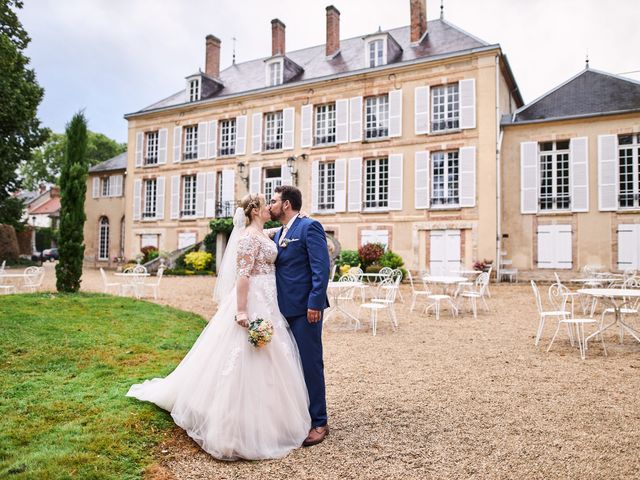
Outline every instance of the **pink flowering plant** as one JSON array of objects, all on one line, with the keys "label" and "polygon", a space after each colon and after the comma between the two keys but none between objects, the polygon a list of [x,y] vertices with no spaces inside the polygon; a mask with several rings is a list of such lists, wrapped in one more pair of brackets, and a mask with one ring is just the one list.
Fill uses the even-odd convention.
[{"label": "pink flowering plant", "polygon": [[271,341],[273,334],[273,323],[269,320],[258,317],[249,322],[248,333],[248,341],[256,348],[260,348],[262,347]]}]

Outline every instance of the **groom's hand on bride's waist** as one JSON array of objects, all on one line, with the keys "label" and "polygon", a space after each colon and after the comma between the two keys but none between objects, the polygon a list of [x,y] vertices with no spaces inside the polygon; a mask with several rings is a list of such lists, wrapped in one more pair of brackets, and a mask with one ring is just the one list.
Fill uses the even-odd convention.
[{"label": "groom's hand on bride's waist", "polygon": [[321,312],[320,310],[308,309],[307,312],[307,318],[309,323],[315,323],[321,320]]}]

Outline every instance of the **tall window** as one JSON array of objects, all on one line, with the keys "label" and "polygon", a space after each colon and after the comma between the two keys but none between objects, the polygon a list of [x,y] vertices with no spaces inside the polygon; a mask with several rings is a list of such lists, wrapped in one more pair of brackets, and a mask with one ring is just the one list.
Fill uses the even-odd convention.
[{"label": "tall window", "polygon": [[100,179],[101,183],[101,196],[103,197],[107,197],[111,196],[111,176],[107,176]]},{"label": "tall window", "polygon": [[432,102],[432,127],[433,131],[441,131],[459,128],[459,85],[456,83],[449,85],[445,85],[431,88]]},{"label": "tall window", "polygon": [[266,199],[271,199],[274,193],[275,188],[282,184],[281,172],[281,168],[272,168],[270,169],[265,169],[264,174],[263,191]]},{"label": "tall window", "polygon": [[619,144],[619,206],[622,208],[640,208],[640,135],[625,135],[619,136],[618,142]]},{"label": "tall window", "polygon": [[388,95],[387,94],[379,96],[366,98],[365,109],[366,120],[365,131],[365,138],[370,139],[388,137],[389,109]]},{"label": "tall window", "polygon": [[369,42],[368,46],[369,50],[369,67],[375,67],[384,64],[384,52],[383,54],[384,41],[381,39]]},{"label": "tall window", "polygon": [[320,105],[316,107],[315,137],[313,142],[317,145],[331,144],[335,143],[336,137],[336,116],[335,103],[332,104]]},{"label": "tall window", "polygon": [[265,114],[265,133],[264,137],[265,139],[264,150],[277,150],[282,149],[283,135],[283,111],[278,111]]},{"label": "tall window", "polygon": [[219,154],[222,156],[231,155],[235,155],[236,135],[236,119],[220,120],[220,149]]},{"label": "tall window", "polygon": [[200,79],[194,79],[189,82],[189,101],[191,102],[196,101],[200,99]]},{"label": "tall window", "polygon": [[144,165],[154,165],[158,163],[159,131],[155,131],[153,132],[148,132],[145,134],[146,138],[146,154],[144,158]]},{"label": "tall window", "polygon": [[279,85],[283,83],[282,74],[282,64],[280,61],[269,64],[268,69],[269,69],[268,74],[268,86],[274,86]]},{"label": "tall window", "polygon": [[155,179],[144,180],[144,199],[143,218],[155,218],[156,214],[157,202],[157,180]]},{"label": "tall window", "polygon": [[198,129],[196,125],[184,127],[184,135],[185,139],[184,150],[184,160],[192,160],[197,159],[198,135]]},{"label": "tall window", "polygon": [[388,158],[381,158],[377,159],[369,159],[365,161],[365,197],[364,207],[369,209],[384,208],[388,207],[388,175],[389,169],[388,162]]},{"label": "tall window", "polygon": [[99,245],[98,260],[109,260],[109,220],[105,217],[101,217],[99,227]]},{"label": "tall window", "polygon": [[325,163],[320,163],[318,167],[318,209],[323,210],[333,210],[335,207],[335,162],[329,162]]},{"label": "tall window", "polygon": [[120,257],[124,257],[125,237],[125,218],[124,215],[121,219],[120,226],[120,236],[119,255]]},{"label": "tall window", "polygon": [[557,142],[548,142],[540,143],[539,149],[540,175],[540,181],[539,200],[540,210],[559,210],[568,209],[570,205],[569,164],[569,141],[559,141]]},{"label": "tall window", "polygon": [[223,204],[223,198],[222,194],[223,188],[223,175],[221,170],[216,173],[216,183],[217,187],[216,194],[216,217],[228,217],[227,210]]},{"label": "tall window", "polygon": [[450,151],[448,152],[436,152],[432,154],[431,160],[432,164],[431,173],[432,182],[431,189],[432,194],[431,199],[431,204],[435,206],[440,205],[459,205],[459,156],[458,151]]},{"label": "tall window", "polygon": [[187,217],[191,216],[195,216],[196,212],[196,175],[187,175],[182,177],[182,207],[181,216]]}]

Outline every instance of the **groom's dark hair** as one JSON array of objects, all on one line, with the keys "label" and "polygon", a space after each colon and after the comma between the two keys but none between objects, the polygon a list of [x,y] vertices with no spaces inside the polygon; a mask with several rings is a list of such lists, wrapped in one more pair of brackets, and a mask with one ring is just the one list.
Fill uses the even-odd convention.
[{"label": "groom's dark hair", "polygon": [[294,211],[300,211],[302,207],[302,196],[301,192],[297,187],[289,185],[282,185],[276,187],[274,191],[281,194],[281,198],[282,202],[288,200],[290,203]]}]

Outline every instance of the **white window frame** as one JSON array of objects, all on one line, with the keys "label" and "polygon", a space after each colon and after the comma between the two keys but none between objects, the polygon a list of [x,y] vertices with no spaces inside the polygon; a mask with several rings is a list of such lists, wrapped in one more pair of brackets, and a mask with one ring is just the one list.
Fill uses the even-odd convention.
[{"label": "white window frame", "polygon": [[189,81],[189,101],[192,102],[200,100],[201,97],[200,78],[196,78]]},{"label": "white window frame", "polygon": [[183,161],[194,161],[198,159],[198,125],[189,125],[184,127],[183,142],[184,140],[183,151]]},{"label": "white window frame", "polygon": [[459,83],[455,83],[436,86],[430,88],[431,97],[430,101],[431,103],[430,124],[432,132],[442,132],[456,130],[460,130],[460,92]]},{"label": "white window frame", "polygon": [[103,261],[109,261],[109,241],[110,227],[108,218],[104,216],[100,218],[99,225],[99,231],[98,254],[98,260]]},{"label": "white window frame", "polygon": [[335,103],[324,104],[315,106],[315,112],[314,145],[332,145],[336,143],[336,104]]},{"label": "white window frame", "polygon": [[283,150],[284,130],[283,110],[279,111],[264,113],[264,139],[263,150],[268,151]]},{"label": "white window frame", "polygon": [[387,93],[382,95],[374,96],[365,98],[365,140],[385,139],[389,137],[389,97]]},{"label": "white window frame", "polygon": [[157,212],[157,178],[153,178],[151,179],[147,179],[143,181],[143,200],[142,219],[145,220],[155,219]]},{"label": "white window frame", "polygon": [[220,143],[218,152],[219,156],[234,156],[236,153],[236,135],[237,137],[236,118],[219,120],[220,139]]},{"label": "white window frame", "polygon": [[100,196],[103,197],[110,197],[111,195],[111,176],[100,177]]},{"label": "white window frame", "polygon": [[[618,182],[618,195],[617,204],[619,209],[624,210],[635,210],[640,208],[640,134],[633,134],[631,135],[619,135],[618,140],[618,166],[617,170]],[[621,144],[621,140],[627,137],[632,137],[630,144]],[[626,198],[623,202],[623,194]],[[627,185],[632,188],[626,188]],[[625,167],[625,172],[622,171]],[[629,152],[624,154],[622,152]],[[625,187],[623,191],[623,184]]]},{"label": "white window frame", "polygon": [[[276,186],[277,187],[282,185],[282,169],[279,167],[275,167],[271,168],[265,168],[262,175],[262,191],[266,199],[272,199]],[[277,172],[280,176],[273,176],[267,177],[269,171],[272,175]]]},{"label": "white window frame", "polygon": [[159,160],[159,131],[155,131],[145,132],[145,152],[143,160],[143,166],[152,165],[154,166],[158,164]]},{"label": "white window frame", "polygon": [[180,218],[192,218],[196,216],[197,188],[197,175],[194,174],[190,175],[183,175],[181,178],[181,202]]},{"label": "white window frame", "polygon": [[364,53],[365,59],[365,66],[368,68],[373,68],[387,64],[387,43],[388,39],[386,34],[375,36],[373,36],[366,40]]},{"label": "white window frame", "polygon": [[460,204],[460,160],[459,150],[451,150],[447,151],[439,151],[431,153],[429,173],[430,173],[430,183],[429,190],[431,195],[429,202],[433,209],[459,208]]},{"label": "white window frame", "polygon": [[[543,142],[538,142],[538,161],[539,173],[538,177],[539,181],[538,190],[538,209],[540,212],[549,211],[570,211],[571,205],[570,164],[570,140],[559,140],[561,141]],[[559,143],[566,143],[566,148],[558,148]],[[543,150],[543,145],[550,145],[551,149],[547,150]],[[563,169],[562,162],[566,168]]]},{"label": "white window frame", "polygon": [[389,161],[388,157],[364,159],[363,163],[363,211],[389,211]]},{"label": "white window frame", "polygon": [[266,85],[269,87],[281,85],[283,83],[284,63],[283,58],[275,59],[266,62]]},{"label": "white window frame", "polygon": [[318,211],[326,212],[335,211],[335,198],[336,162],[320,162],[318,165],[318,192],[317,207]]}]

